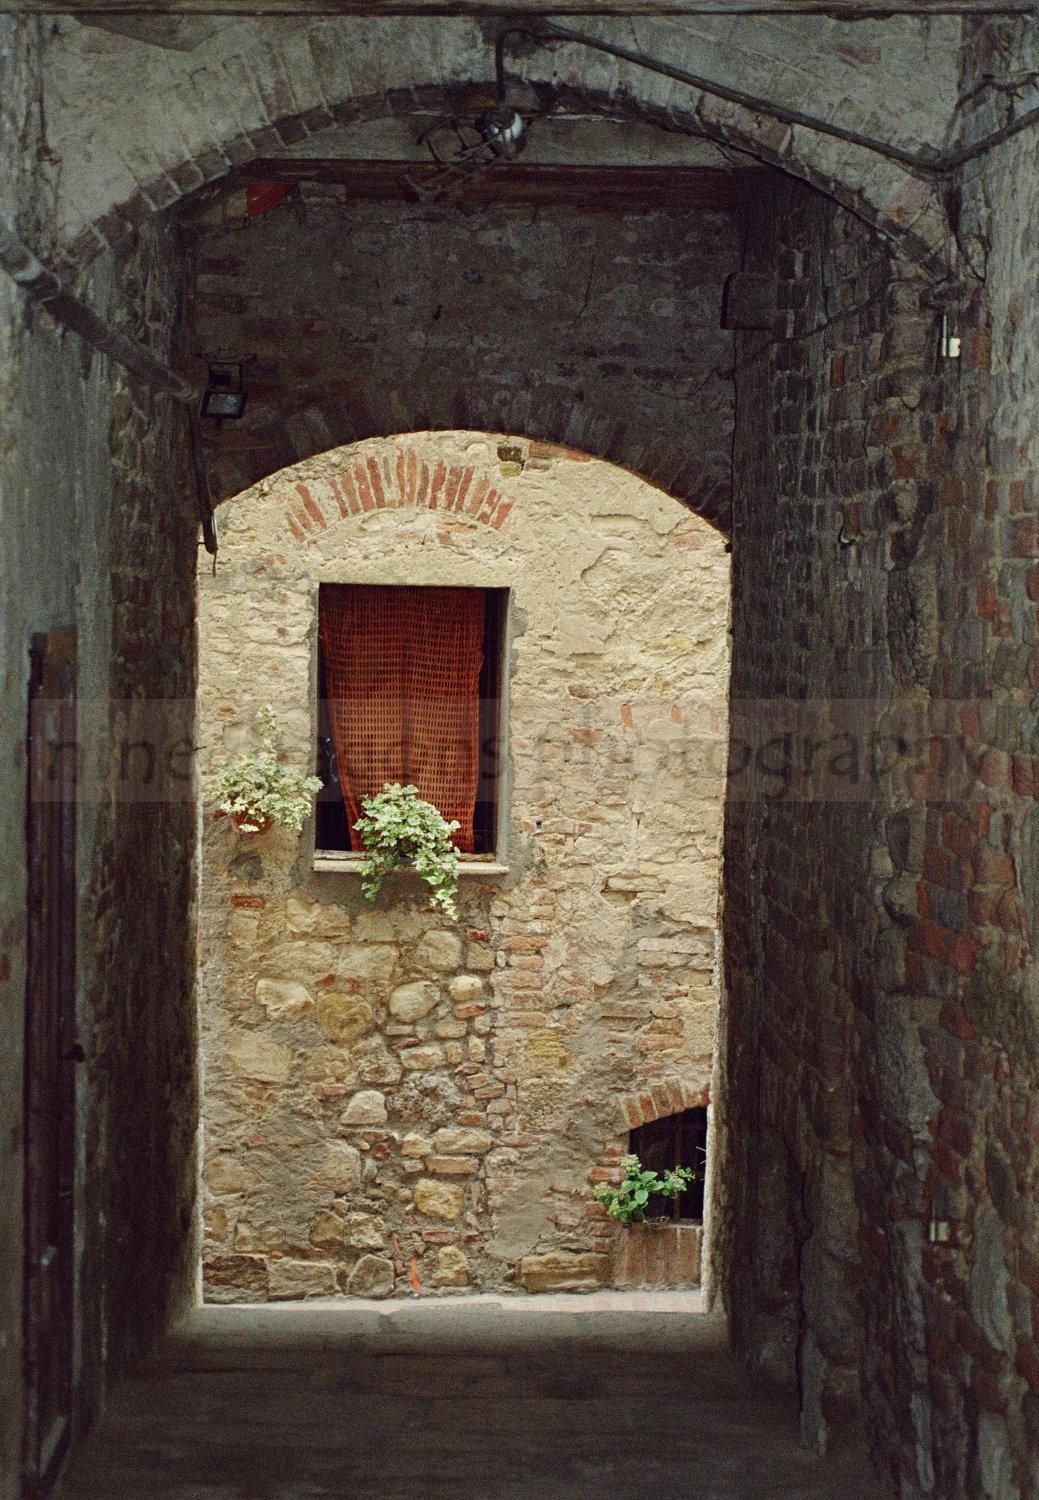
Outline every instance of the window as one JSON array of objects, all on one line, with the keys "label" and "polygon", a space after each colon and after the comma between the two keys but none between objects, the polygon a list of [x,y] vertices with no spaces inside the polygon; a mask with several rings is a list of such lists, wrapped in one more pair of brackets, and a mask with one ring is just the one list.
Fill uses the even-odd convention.
[{"label": "window", "polygon": [[507,590],[489,589],[322,584],[319,591],[319,707],[317,772],[324,784],[317,803],[317,851],[360,852],[354,827],[363,797],[378,792],[386,782],[411,783],[448,818],[460,821],[457,843],[461,853],[484,857],[495,854],[501,762],[501,700]]},{"label": "window", "polygon": [[674,1219],[703,1221],[707,1132],[707,1108],[691,1108],[677,1114],[645,1124],[630,1132],[629,1151],[639,1157],[643,1165],[661,1174],[680,1165],[692,1169],[697,1175],[684,1191],[675,1198],[652,1197],[646,1207],[647,1217],[669,1217]]}]

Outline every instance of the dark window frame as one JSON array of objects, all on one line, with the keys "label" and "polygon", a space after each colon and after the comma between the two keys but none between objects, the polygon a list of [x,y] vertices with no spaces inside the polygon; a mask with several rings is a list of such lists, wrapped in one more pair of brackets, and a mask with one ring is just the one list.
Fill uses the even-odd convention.
[{"label": "dark window frame", "polygon": [[709,1122],[707,1107],[695,1107],[644,1124],[632,1130],[629,1136],[629,1152],[638,1156],[642,1164],[661,1173],[680,1165],[690,1167],[696,1172],[696,1179],[674,1199],[652,1196],[646,1208],[647,1217],[698,1223],[703,1223],[705,1182]]},{"label": "dark window frame", "polygon": [[[487,862],[498,854],[505,762],[504,688],[509,590],[505,588],[480,588],[485,597],[484,651],[480,679],[480,774],[474,823],[474,853],[461,855],[463,862]],[[316,800],[315,855],[355,856],[361,852],[352,845],[335,768],[335,755],[327,709],[327,686],[319,633],[317,652],[318,698],[316,733],[316,773],[323,783]],[[439,584],[423,585],[385,585],[391,587],[438,588]]]}]

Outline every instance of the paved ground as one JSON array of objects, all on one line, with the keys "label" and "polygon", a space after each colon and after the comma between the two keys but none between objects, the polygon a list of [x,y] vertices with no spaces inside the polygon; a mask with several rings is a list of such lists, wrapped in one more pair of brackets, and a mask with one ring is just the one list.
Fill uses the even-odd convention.
[{"label": "paved ground", "polygon": [[201,1308],[170,1338],[153,1368],[117,1389],[101,1429],[85,1447],[60,1494],[64,1500],[432,1500],[774,1500],[880,1500],[880,1488],[861,1453],[849,1451],[818,1461],[798,1447],[790,1402],[749,1387],[726,1353],[721,1326],[701,1314],[696,1294],[602,1294],[586,1297],[465,1298],[385,1303],[319,1303]]}]

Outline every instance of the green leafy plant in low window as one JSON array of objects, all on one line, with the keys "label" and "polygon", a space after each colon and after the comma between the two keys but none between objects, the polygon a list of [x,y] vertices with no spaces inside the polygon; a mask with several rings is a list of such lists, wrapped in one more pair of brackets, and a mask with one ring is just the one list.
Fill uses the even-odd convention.
[{"label": "green leafy plant in low window", "polygon": [[430,903],[453,919],[457,917],[457,878],[458,854],[451,837],[460,826],[457,821],[447,822],[432,803],[421,799],[415,786],[388,782],[379,793],[362,799],[363,816],[358,819],[355,826],[362,840],[364,853],[361,869],[363,893],[371,903],[377,899],[384,878],[395,869],[411,868],[430,887]]},{"label": "green leafy plant in low window", "polygon": [[220,811],[228,816],[241,833],[259,833],[276,824],[299,833],[322,784],[319,778],[280,764],[277,751],[279,728],[277,718],[268,704],[257,713],[260,749],[247,751],[220,766],[216,774],[215,789]]},{"label": "green leafy plant in low window", "polygon": [[646,1207],[651,1197],[676,1198],[696,1176],[695,1170],[681,1166],[658,1175],[655,1170],[644,1167],[636,1155],[628,1155],[620,1161],[625,1173],[619,1185],[598,1184],[593,1189],[593,1195],[605,1207],[608,1214],[624,1224],[641,1223],[646,1221]]}]

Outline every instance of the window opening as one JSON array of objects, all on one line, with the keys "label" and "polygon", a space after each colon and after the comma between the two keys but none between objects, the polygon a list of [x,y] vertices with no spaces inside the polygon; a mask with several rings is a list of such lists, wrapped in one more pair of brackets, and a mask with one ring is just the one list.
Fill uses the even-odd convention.
[{"label": "window opening", "polygon": [[[316,767],[323,784],[317,800],[317,850],[361,852],[346,809],[389,780],[409,780],[447,816],[459,816],[449,805],[459,799],[473,808],[460,819],[459,847],[466,853],[485,857],[495,852],[503,748],[501,742],[503,656],[508,590],[499,589],[464,590],[456,588],[322,584],[319,597],[318,704]],[[351,692],[367,699],[337,713],[337,685],[345,705]],[[472,735],[475,767],[458,744],[458,738]],[[344,772],[337,747],[346,744],[352,763]],[[477,620],[475,639],[468,623]]]},{"label": "window opening", "polygon": [[685,1190],[672,1200],[655,1194],[646,1205],[646,1217],[664,1217],[680,1220],[702,1222],[704,1210],[705,1175],[707,1142],[707,1108],[697,1107],[641,1125],[629,1133],[629,1151],[638,1156],[643,1165],[661,1174],[678,1166],[688,1167],[696,1174]]}]

